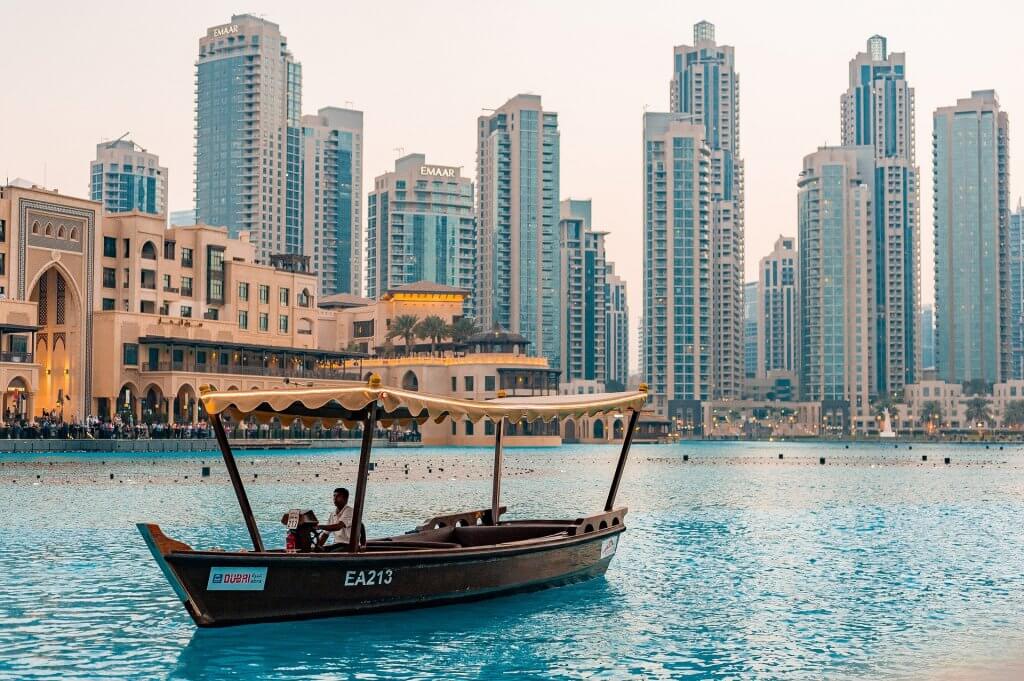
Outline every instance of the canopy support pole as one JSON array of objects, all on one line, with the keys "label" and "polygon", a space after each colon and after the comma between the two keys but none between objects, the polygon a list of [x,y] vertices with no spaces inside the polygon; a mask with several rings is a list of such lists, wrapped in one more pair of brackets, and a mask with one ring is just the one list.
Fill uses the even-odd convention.
[{"label": "canopy support pole", "polygon": [[639,416],[639,410],[635,409],[631,413],[628,426],[625,435],[620,455],[608,495],[605,507],[605,511],[609,511],[613,510],[615,499],[626,463],[633,436]]},{"label": "canopy support pole", "polygon": [[247,528],[255,551],[264,552],[264,545],[248,499],[219,414],[209,414],[210,420],[228,472]]},{"label": "canopy support pole", "polygon": [[349,552],[354,553],[359,552],[362,526],[362,519],[366,495],[366,489],[368,481],[368,471],[373,438],[377,417],[377,405],[376,401],[367,408],[367,413],[363,423],[360,457],[358,466],[356,494],[353,507],[352,524],[350,529]]},{"label": "canopy support pole", "polygon": [[501,479],[503,464],[503,445],[502,441],[505,421],[505,417],[502,417],[495,425],[495,442],[494,465],[492,487],[491,516],[491,525],[499,525],[500,507]]}]

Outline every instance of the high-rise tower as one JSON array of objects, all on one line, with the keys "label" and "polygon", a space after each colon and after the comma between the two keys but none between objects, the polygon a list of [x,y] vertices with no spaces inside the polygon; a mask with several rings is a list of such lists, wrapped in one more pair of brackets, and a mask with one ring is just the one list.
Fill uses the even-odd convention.
[{"label": "high-rise tower", "polygon": [[904,385],[919,379],[920,355],[920,268],[919,173],[915,155],[914,92],[906,78],[905,53],[888,53],[886,37],[875,35],[868,39],[866,51],[857,54],[849,63],[849,87],[841,97],[842,142],[844,146],[870,145],[874,160],[874,205],[875,281],[874,292],[877,311],[875,336],[877,361],[875,383],[879,393],[900,393]]},{"label": "high-rise tower", "polygon": [[992,383],[1012,377],[1012,298],[1009,267],[1008,121],[1006,113],[1001,111],[994,90],[973,91],[970,98],[958,100],[955,106],[939,108],[934,113],[933,151],[935,272],[936,366],[939,378],[951,382],[982,380]]},{"label": "high-rise tower", "polygon": [[780,236],[776,241],[772,252],[762,258],[759,265],[757,375],[762,378],[769,372],[779,370],[796,373],[799,367],[799,349],[797,341],[798,293],[797,259],[796,240],[791,237]]},{"label": "high-rise tower", "polygon": [[268,263],[270,254],[302,252],[301,65],[295,61],[277,24],[246,14],[233,16],[230,23],[211,27],[200,40],[196,71],[195,201],[198,222],[227,227],[232,236],[248,230],[259,260]]},{"label": "high-rise tower", "polygon": [[644,158],[644,299],[642,341],[643,375],[649,383],[652,397],[651,406],[660,414],[682,419],[684,424],[698,427],[701,422],[699,401],[709,399],[711,376],[711,355],[710,256],[711,152],[704,142],[705,127],[688,114],[647,112],[644,116],[643,150]]},{"label": "high-rise tower", "polygon": [[557,114],[543,109],[540,96],[519,94],[489,115],[479,117],[477,132],[478,259],[477,310],[481,325],[486,329],[496,325],[524,336],[531,342],[531,352],[548,358],[552,367],[560,366],[561,326],[561,288],[559,221],[559,135]]},{"label": "high-rise tower", "polygon": [[317,115],[302,116],[302,210],[303,221],[302,246],[304,254],[311,257],[312,269],[318,276],[321,297],[342,293],[361,295],[362,287],[363,237],[362,233],[363,115],[361,111],[332,107],[319,109]]},{"label": "high-rise tower", "polygon": [[168,169],[160,166],[159,157],[124,136],[116,140],[97,144],[96,160],[91,163],[90,184],[90,199],[103,203],[104,211],[115,213],[137,211],[159,215],[167,215],[167,193]]},{"label": "high-rise tower", "polygon": [[740,399],[744,383],[744,209],[743,166],[739,146],[739,77],[735,69],[734,47],[716,44],[714,25],[703,20],[694,26],[693,45],[675,46],[673,76],[670,89],[672,112],[690,114],[693,122],[704,127],[704,142],[710,150],[710,296],[704,303],[714,312],[711,316],[711,395],[718,399]]}]

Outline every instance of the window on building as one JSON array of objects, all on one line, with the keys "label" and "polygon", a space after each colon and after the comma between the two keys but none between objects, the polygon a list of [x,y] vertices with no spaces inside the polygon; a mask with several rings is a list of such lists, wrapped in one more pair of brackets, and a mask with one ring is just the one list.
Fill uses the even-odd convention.
[{"label": "window on building", "polygon": [[6,221],[1,219],[0,220],[0,243],[6,242]]},{"label": "window on building", "polygon": [[466,391],[470,391],[474,390],[474,376],[464,376],[464,388]]},{"label": "window on building", "polygon": [[223,247],[207,246],[207,303],[224,303],[224,284],[225,280],[224,259],[224,251]]},{"label": "window on building", "polygon": [[123,251],[123,257],[127,258],[131,257],[131,240],[128,238],[124,238],[123,241],[124,248]]},{"label": "window on building", "polygon": [[138,344],[132,343],[123,343],[123,364],[126,366],[138,366]]},{"label": "window on building", "polygon": [[161,304],[159,310],[159,314],[164,316],[169,315],[169,302],[165,302]]},{"label": "window on building", "polygon": [[263,332],[267,332],[269,329],[269,315],[266,313],[260,313],[258,323],[259,331]]},{"label": "window on building", "polygon": [[496,378],[494,375],[486,375],[485,378],[485,391],[495,391]]},{"label": "window on building", "polygon": [[165,292],[170,291],[172,279],[170,274],[162,274],[162,287]]},{"label": "window on building", "polygon": [[102,298],[102,310],[107,311],[111,311],[115,310],[116,306],[116,299],[110,298]]},{"label": "window on building", "polygon": [[280,305],[285,306],[289,306],[290,293],[290,289],[282,287],[279,291],[279,301]]},{"label": "window on building", "polygon": [[193,293],[193,277],[189,276],[182,276],[181,278],[180,295],[187,297],[192,297]]},{"label": "window on building", "polygon": [[219,309],[211,307],[207,309],[206,313],[204,314],[204,318],[208,320],[219,320]]},{"label": "window on building", "polygon": [[115,237],[103,237],[103,256],[106,257],[116,258],[117,248],[117,241]]},{"label": "window on building", "polygon": [[488,419],[484,419],[484,427],[485,435],[495,435],[495,427],[493,422]]},{"label": "window on building", "polygon": [[192,306],[181,306],[181,318],[192,318]]},{"label": "window on building", "polygon": [[187,267],[193,267],[193,249],[183,247],[181,250],[181,265]]},{"label": "window on building", "polygon": [[175,260],[175,241],[164,241],[164,259],[171,260]]},{"label": "window on building", "polygon": [[116,269],[104,267],[102,273],[102,286],[105,288],[116,288]]},{"label": "window on building", "polygon": [[451,378],[451,388],[452,392],[456,392],[457,390],[457,377],[453,376]]},{"label": "window on building", "polygon": [[130,268],[123,268],[123,288],[130,288],[130,281],[131,280],[130,273]]},{"label": "window on building", "polygon": [[238,297],[239,301],[244,302],[249,301],[249,284],[246,282],[240,282],[238,285]]},{"label": "window on building", "polygon": [[155,314],[155,302],[143,300],[144,301],[140,301],[140,312],[144,314]]},{"label": "window on building", "polygon": [[468,436],[474,435],[474,422],[467,420],[465,423],[465,434]]},{"label": "window on building", "polygon": [[238,325],[240,329],[244,330],[248,329],[248,311],[238,311]]},{"label": "window on building", "polygon": [[353,323],[353,336],[360,338],[366,338],[374,335],[374,320],[368,320],[366,321],[357,321]]},{"label": "window on building", "polygon": [[258,294],[259,292],[259,304],[269,304],[269,293],[270,287],[266,285],[259,285]]},{"label": "window on building", "polygon": [[279,333],[287,333],[289,325],[289,317],[286,315],[279,315]]},{"label": "window on building", "polygon": [[307,289],[303,289],[297,296],[297,305],[306,308],[310,307],[311,301],[311,295]]}]

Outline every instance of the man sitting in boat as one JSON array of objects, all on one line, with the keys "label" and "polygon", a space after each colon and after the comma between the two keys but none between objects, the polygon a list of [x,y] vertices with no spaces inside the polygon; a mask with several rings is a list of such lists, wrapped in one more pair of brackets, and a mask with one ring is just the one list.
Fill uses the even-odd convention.
[{"label": "man sitting in boat", "polygon": [[350,540],[353,511],[352,507],[348,505],[349,492],[346,488],[340,487],[334,490],[333,497],[335,508],[329,516],[327,523],[318,525],[317,529],[325,532],[319,536],[318,546],[323,546],[328,536],[333,534],[333,542],[332,547],[348,546]]}]

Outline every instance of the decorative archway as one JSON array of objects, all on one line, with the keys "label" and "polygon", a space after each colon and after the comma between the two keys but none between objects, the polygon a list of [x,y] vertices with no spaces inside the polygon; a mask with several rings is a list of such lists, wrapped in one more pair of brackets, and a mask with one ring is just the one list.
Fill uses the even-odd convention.
[{"label": "decorative archway", "polygon": [[412,391],[418,391],[419,384],[418,379],[414,371],[410,370],[405,373],[402,379],[401,387],[405,390]]},{"label": "decorative archway", "polygon": [[605,425],[603,420],[599,418],[594,420],[593,427],[593,435],[594,439],[600,440],[604,440],[605,429]]},{"label": "decorative archway", "polygon": [[151,384],[142,392],[142,411],[141,418],[142,422],[150,424],[157,423],[165,423],[167,419],[166,415],[165,402],[162,389],[157,384]]},{"label": "decorative archway", "polygon": [[195,389],[189,384],[185,383],[180,386],[174,399],[173,404],[173,414],[174,422],[180,424],[190,424],[195,422],[196,418],[196,406],[197,402]]},{"label": "decorative archway", "polygon": [[576,425],[573,419],[566,419],[563,428],[563,440],[568,443],[577,442],[577,436]]},{"label": "decorative archway", "polygon": [[31,416],[29,400],[29,385],[27,380],[20,376],[15,376],[8,384],[2,396],[2,411],[0,415],[5,423],[27,419]]},{"label": "decorative archway", "polygon": [[153,260],[157,260],[157,251],[155,246],[152,241],[146,241],[143,245],[141,251],[141,257],[144,259]]},{"label": "decorative archway", "polygon": [[132,382],[128,382],[122,385],[115,403],[115,413],[124,421],[130,423],[136,423],[139,419],[139,405],[141,397],[139,389]]},{"label": "decorative archway", "polygon": [[624,435],[623,428],[624,428],[622,420],[617,418],[613,423],[612,431],[613,433],[613,439],[622,439]]},{"label": "decorative archway", "polygon": [[87,359],[83,351],[86,340],[85,318],[81,294],[71,274],[60,261],[53,261],[39,273],[29,288],[28,300],[37,303],[37,324],[39,328],[34,359],[40,366],[40,384],[37,388],[32,407],[33,415],[46,411],[59,414],[66,418],[79,418],[85,413],[84,365]]}]

